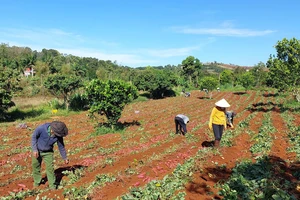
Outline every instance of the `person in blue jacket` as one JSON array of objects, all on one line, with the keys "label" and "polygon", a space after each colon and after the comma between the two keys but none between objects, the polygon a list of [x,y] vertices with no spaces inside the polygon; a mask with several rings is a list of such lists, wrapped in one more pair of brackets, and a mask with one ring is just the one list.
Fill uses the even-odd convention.
[{"label": "person in blue jacket", "polygon": [[65,123],[60,121],[54,121],[50,123],[45,123],[37,127],[34,131],[32,135],[31,142],[31,146],[33,154],[32,157],[32,167],[34,183],[34,188],[38,187],[41,183],[42,179],[41,172],[41,165],[44,160],[46,167],[46,174],[50,189],[56,189],[57,187],[56,179],[54,171],[53,156],[54,152],[53,150],[53,146],[56,142],[61,155],[66,165],[70,162],[67,157],[63,136],[64,137],[68,135],[68,129]]},{"label": "person in blue jacket", "polygon": [[175,116],[175,122],[176,134],[179,134],[179,132],[184,135],[188,132],[187,131],[186,125],[189,121],[189,119],[186,115],[180,114],[179,114]]}]

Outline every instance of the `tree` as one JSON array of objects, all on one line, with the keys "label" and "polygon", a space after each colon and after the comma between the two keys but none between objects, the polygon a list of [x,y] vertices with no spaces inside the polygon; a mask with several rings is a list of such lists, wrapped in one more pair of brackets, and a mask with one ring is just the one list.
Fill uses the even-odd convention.
[{"label": "tree", "polygon": [[289,40],[285,38],[281,42],[279,40],[275,46],[277,53],[277,55],[270,56],[269,60],[267,62],[267,66],[270,70],[269,74],[269,78],[268,82],[274,87],[282,91],[290,89],[295,90],[300,84],[300,41],[295,38]]},{"label": "tree", "polygon": [[207,77],[205,77],[199,82],[200,88],[201,90],[205,89],[209,90],[207,91],[210,92],[210,98],[212,98],[212,91],[217,88],[219,82],[218,79],[217,79],[213,77],[205,76]]},{"label": "tree", "polygon": [[120,118],[125,105],[129,103],[138,97],[138,95],[136,87],[128,83],[122,81],[116,80],[109,80],[105,82],[98,79],[94,79],[86,85],[86,90],[87,98],[88,98],[90,106],[89,112],[93,115],[95,113],[100,113],[98,114],[104,113],[107,119],[107,124],[114,128]]},{"label": "tree", "polygon": [[222,71],[220,75],[220,83],[223,84],[229,84],[227,83],[232,84],[233,82],[233,71],[231,70],[225,69],[227,70]]},{"label": "tree", "polygon": [[80,66],[77,64],[73,64],[75,65],[71,65],[73,66],[71,67],[75,74],[75,75],[83,78],[86,77],[86,71],[87,71],[85,67],[84,66]]},{"label": "tree", "polygon": [[134,85],[140,90],[148,91],[150,93],[151,97],[156,99],[163,98],[165,93],[170,90],[171,90],[172,87],[177,85],[177,82],[178,78],[168,70],[159,69],[155,69],[152,67],[147,67],[147,69],[145,70],[141,70],[138,74],[133,80]]},{"label": "tree", "polygon": [[69,103],[70,97],[76,90],[77,89],[83,85],[82,82],[81,78],[77,76],[67,75],[53,74],[55,75],[49,75],[46,79],[44,83],[45,88],[47,88],[54,96],[59,97],[62,95],[64,100],[64,105],[65,103],[67,110],[69,107]]},{"label": "tree", "polygon": [[239,83],[239,79],[240,80],[242,75],[246,72],[246,69],[245,69],[241,67],[238,67],[234,69],[233,74],[233,86],[235,86]]},{"label": "tree", "polygon": [[254,66],[250,71],[255,78],[256,80],[256,87],[261,87],[261,86],[266,84],[267,73],[267,69],[264,63],[262,62],[257,63],[259,64],[254,65]]},{"label": "tree", "polygon": [[245,73],[241,75],[239,80],[238,81],[245,89],[246,91],[250,88],[255,85],[256,81],[255,83],[255,78],[251,72],[245,72]]},{"label": "tree", "polygon": [[184,75],[188,77],[189,83],[192,84],[192,77],[196,78],[195,82],[199,81],[197,80],[200,73],[200,70],[202,65],[199,59],[196,58],[192,56],[188,56],[185,60],[182,61],[182,70]]},{"label": "tree", "polygon": [[37,60],[37,52],[35,51],[33,52],[31,52],[27,54],[25,54],[21,61],[22,66],[23,68],[22,73],[24,69],[25,68],[31,68],[35,67],[35,64]]},{"label": "tree", "polygon": [[61,58],[60,53],[56,50],[51,49],[47,50],[48,49],[42,49],[41,56],[42,61],[45,63],[48,68],[50,73],[53,74],[58,73],[60,70],[63,63],[60,63]]},{"label": "tree", "polygon": [[18,71],[7,67],[4,67],[0,65],[0,99],[1,97],[0,106],[0,119],[2,119],[6,118],[5,113],[8,109],[9,108],[15,105],[12,99],[14,92],[15,92],[21,89],[19,86],[19,80],[20,82],[18,75],[19,75]]}]

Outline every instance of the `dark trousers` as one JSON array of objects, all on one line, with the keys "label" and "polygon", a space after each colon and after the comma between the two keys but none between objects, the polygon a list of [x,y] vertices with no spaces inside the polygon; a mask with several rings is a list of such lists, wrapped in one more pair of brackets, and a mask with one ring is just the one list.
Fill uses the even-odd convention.
[{"label": "dark trousers", "polygon": [[185,134],[187,132],[186,125],[183,120],[182,118],[176,117],[175,118],[175,122],[176,134],[180,133],[179,132],[179,131],[183,134]]},{"label": "dark trousers", "polygon": [[216,140],[220,141],[221,140],[224,129],[224,125],[212,124],[213,132],[214,132],[215,140]]}]

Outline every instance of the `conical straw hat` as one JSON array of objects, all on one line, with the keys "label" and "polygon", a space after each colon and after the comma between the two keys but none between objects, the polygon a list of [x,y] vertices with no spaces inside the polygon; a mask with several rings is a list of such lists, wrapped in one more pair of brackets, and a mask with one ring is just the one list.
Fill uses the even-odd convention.
[{"label": "conical straw hat", "polygon": [[230,105],[224,98],[219,101],[215,103],[216,106],[225,108],[230,107]]}]

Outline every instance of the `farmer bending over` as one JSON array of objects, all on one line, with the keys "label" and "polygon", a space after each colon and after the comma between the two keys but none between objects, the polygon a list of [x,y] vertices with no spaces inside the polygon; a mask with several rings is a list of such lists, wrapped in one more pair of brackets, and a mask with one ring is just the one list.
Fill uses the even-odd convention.
[{"label": "farmer bending over", "polygon": [[234,128],[233,121],[233,120],[236,115],[237,114],[233,111],[226,111],[227,126],[227,127]]},{"label": "farmer bending over", "polygon": [[56,178],[54,172],[53,155],[54,153],[53,146],[56,142],[61,155],[66,165],[70,162],[67,158],[63,137],[65,137],[68,133],[68,129],[64,122],[56,121],[51,122],[53,123],[46,123],[41,125],[36,128],[32,135],[31,144],[32,149],[33,153],[32,158],[32,165],[34,184],[34,188],[39,186],[42,180],[41,171],[41,166],[43,159],[46,166],[46,172],[50,190],[51,189],[56,189],[57,185],[56,184]]},{"label": "farmer bending over", "polygon": [[185,95],[185,97],[190,97],[191,93],[190,92],[186,92]]},{"label": "farmer bending over", "polygon": [[182,114],[178,114],[177,116],[176,114],[175,121],[176,134],[179,134],[179,130],[181,134],[185,135],[187,132],[186,124],[189,122],[189,118],[186,116]]}]

